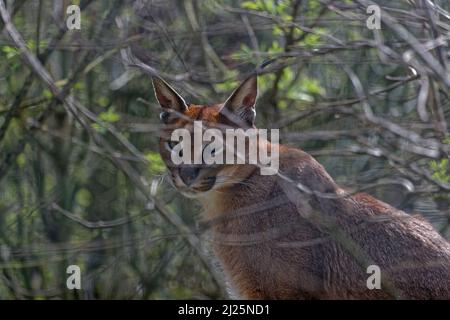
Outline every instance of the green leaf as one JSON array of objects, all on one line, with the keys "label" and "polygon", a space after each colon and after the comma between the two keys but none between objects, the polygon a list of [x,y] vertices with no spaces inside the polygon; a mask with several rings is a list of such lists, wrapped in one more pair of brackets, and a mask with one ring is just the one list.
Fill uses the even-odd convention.
[{"label": "green leaf", "polygon": [[437,180],[443,183],[447,183],[450,182],[450,172],[448,171],[448,167],[449,159],[443,159],[441,160],[434,160],[430,162],[430,168],[433,173],[432,172],[432,177]]},{"label": "green leaf", "polygon": [[87,189],[83,188],[79,190],[78,191],[75,196],[75,200],[78,205],[84,208],[88,207],[92,202],[92,195],[90,191]]},{"label": "green leaf", "polygon": [[100,120],[110,123],[112,123],[116,122],[120,120],[120,115],[113,110],[114,109],[109,109],[109,110],[105,112],[101,112],[98,117],[99,117]]},{"label": "green leaf", "polygon": [[145,158],[149,161],[149,170],[151,174],[156,174],[161,173],[165,171],[165,165],[163,160],[158,152],[150,151],[149,151],[145,154]]},{"label": "green leaf", "polygon": [[303,80],[303,86],[306,92],[313,94],[317,94],[321,95],[325,94],[325,92],[324,88],[320,86],[319,82],[317,79],[313,79],[307,78]]},{"label": "green leaf", "polygon": [[241,3],[241,7],[245,9],[254,10],[259,10],[261,9],[258,2],[252,1],[245,1]]},{"label": "green leaf", "polygon": [[46,89],[44,89],[42,93],[44,97],[49,99],[49,97],[50,99],[53,95],[50,90]]},{"label": "green leaf", "polygon": [[19,55],[20,51],[14,47],[10,46],[4,46],[2,49],[2,51],[6,54],[6,58],[9,59],[13,58],[14,57]]},{"label": "green leaf", "polygon": [[21,153],[17,156],[16,161],[16,162],[19,167],[23,167],[24,166],[26,162],[26,158],[24,153]]},{"label": "green leaf", "polygon": [[109,99],[107,97],[103,96],[101,96],[100,99],[99,97],[97,102],[101,107],[105,107],[108,106],[109,102]]}]

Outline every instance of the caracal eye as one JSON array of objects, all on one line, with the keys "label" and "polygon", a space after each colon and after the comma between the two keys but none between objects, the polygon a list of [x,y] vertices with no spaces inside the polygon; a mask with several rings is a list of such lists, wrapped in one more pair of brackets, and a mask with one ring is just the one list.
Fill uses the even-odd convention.
[{"label": "caracal eye", "polygon": [[168,142],[167,140],[167,146],[170,147],[168,148],[172,150],[179,142],[180,141],[175,141],[169,140]]}]

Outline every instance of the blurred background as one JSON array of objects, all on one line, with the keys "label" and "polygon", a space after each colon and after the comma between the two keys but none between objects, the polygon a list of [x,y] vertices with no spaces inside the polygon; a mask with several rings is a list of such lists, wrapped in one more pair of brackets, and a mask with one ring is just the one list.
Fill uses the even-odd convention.
[{"label": "blurred background", "polygon": [[[260,71],[256,126],[280,129],[282,143],[301,148],[313,155],[342,186],[367,192],[410,213],[422,215],[450,240],[450,168],[449,164],[450,74],[449,70],[450,2],[434,0],[387,1],[275,0],[97,1],[1,0],[0,43],[0,299],[215,299],[228,297],[221,274],[209,252],[207,235],[199,226],[200,204],[178,194],[167,181],[164,165],[158,152],[159,107],[154,98],[150,75],[158,75],[173,85],[189,102],[203,104],[223,102],[239,82],[264,62],[270,63]],[[81,270],[81,290],[69,290],[66,286],[68,265],[78,265]],[[74,4],[80,7],[80,29],[68,29],[66,7]]]}]

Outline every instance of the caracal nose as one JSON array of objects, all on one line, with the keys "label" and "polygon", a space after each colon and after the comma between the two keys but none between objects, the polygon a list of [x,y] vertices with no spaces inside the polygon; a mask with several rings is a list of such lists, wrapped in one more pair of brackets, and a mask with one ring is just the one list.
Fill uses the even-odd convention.
[{"label": "caracal nose", "polygon": [[180,177],[184,183],[188,186],[192,184],[198,176],[200,171],[200,168],[196,167],[183,167],[179,169],[179,173]]}]

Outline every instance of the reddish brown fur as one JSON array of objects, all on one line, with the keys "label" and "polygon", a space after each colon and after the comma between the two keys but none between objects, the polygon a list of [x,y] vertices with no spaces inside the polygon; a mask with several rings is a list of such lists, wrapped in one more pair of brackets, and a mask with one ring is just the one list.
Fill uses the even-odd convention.
[{"label": "reddish brown fur", "polygon": [[[249,165],[225,165],[213,173],[232,176],[234,181],[198,196],[204,207],[204,219],[210,225],[214,239],[214,249],[232,286],[241,298],[254,299],[450,299],[450,245],[427,223],[392,207],[364,193],[348,196],[333,180],[318,162],[302,150],[280,146],[280,172],[312,190],[335,196],[331,198],[308,194],[299,190],[292,184],[277,176],[262,176],[256,167]],[[221,123],[220,105],[210,107],[190,105],[185,115],[191,119],[200,119],[206,122]],[[368,275],[365,270],[369,264],[377,264],[381,269],[382,289],[369,290],[366,285]],[[179,119],[171,127],[185,127],[190,121]],[[164,160],[168,161],[168,153],[161,149]]]}]

